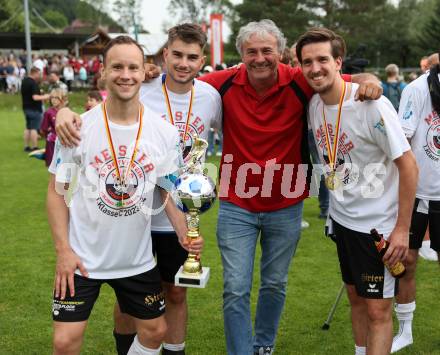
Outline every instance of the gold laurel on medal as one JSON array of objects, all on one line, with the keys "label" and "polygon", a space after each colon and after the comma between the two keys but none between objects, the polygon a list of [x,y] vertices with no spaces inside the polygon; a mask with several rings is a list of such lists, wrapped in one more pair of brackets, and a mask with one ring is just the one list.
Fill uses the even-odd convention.
[{"label": "gold laurel on medal", "polygon": [[336,171],[331,171],[328,176],[326,176],[325,180],[325,184],[328,189],[331,190],[337,190],[341,185],[341,181],[339,177],[337,175]]},{"label": "gold laurel on medal", "polygon": [[342,111],[342,107],[345,96],[346,90],[346,84],[343,80],[343,89],[339,99],[338,111],[337,115],[336,124],[336,130],[333,145],[333,147],[331,143],[330,134],[329,134],[327,121],[325,115],[324,104],[323,102],[322,112],[324,124],[325,132],[325,141],[329,159],[329,163],[330,171],[325,178],[325,183],[326,187],[330,190],[336,190],[342,185],[342,181],[337,175],[336,169],[337,167],[335,163],[337,158],[337,154],[338,148],[340,127]]}]

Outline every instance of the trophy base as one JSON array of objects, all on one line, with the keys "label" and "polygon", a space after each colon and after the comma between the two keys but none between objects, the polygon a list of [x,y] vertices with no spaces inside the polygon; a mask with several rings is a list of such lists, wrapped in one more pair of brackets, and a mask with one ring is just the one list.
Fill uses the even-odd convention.
[{"label": "trophy base", "polygon": [[183,273],[183,266],[181,266],[179,270],[175,276],[175,285],[177,286],[184,287],[205,288],[206,285],[209,279],[210,273],[210,267],[202,267],[202,273],[198,275],[190,275]]}]

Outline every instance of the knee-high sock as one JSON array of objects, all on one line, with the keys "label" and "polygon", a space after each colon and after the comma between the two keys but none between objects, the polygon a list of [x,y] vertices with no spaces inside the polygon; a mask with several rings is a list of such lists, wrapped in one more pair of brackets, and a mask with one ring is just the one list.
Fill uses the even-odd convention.
[{"label": "knee-high sock", "polygon": [[413,302],[405,304],[395,304],[395,308],[396,316],[399,322],[399,330],[397,335],[393,339],[393,343],[391,353],[396,352],[405,347],[413,343],[412,330],[412,326],[413,314],[415,310],[416,306],[415,300]]},{"label": "knee-high sock", "polygon": [[161,345],[159,348],[155,349],[148,348],[144,346],[139,342],[138,337],[137,335],[136,335],[130,348],[128,352],[128,355],[160,355],[161,347]]}]

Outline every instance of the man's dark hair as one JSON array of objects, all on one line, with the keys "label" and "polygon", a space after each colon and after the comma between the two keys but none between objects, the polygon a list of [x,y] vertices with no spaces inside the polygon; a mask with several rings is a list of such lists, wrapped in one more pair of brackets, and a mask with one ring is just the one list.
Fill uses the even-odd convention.
[{"label": "man's dark hair", "polygon": [[105,64],[108,51],[113,47],[117,45],[135,45],[141,52],[143,60],[144,60],[144,54],[143,49],[139,43],[130,37],[125,35],[121,35],[117,37],[116,37],[108,42],[103,51],[103,63]]},{"label": "man's dark hair", "polygon": [[92,90],[88,92],[87,96],[90,98],[94,99],[99,102],[102,101],[102,97],[99,92],[100,91],[94,90]]},{"label": "man's dark hair", "polygon": [[342,37],[338,35],[332,31],[326,28],[312,28],[302,35],[300,37],[297,43],[296,47],[296,51],[297,57],[299,62],[302,63],[302,57],[301,53],[303,47],[309,44],[315,43],[330,42],[332,51],[332,55],[335,59],[339,57],[344,59],[346,52],[346,47],[345,42]]},{"label": "man's dark hair", "polygon": [[39,73],[41,72],[39,68],[34,66],[34,68],[33,66],[30,70],[30,74],[34,74]]},{"label": "man's dark hair", "polygon": [[197,43],[201,48],[203,50],[207,42],[207,37],[200,26],[196,24],[190,23],[185,23],[173,27],[169,29],[168,34],[168,39],[167,46],[171,44],[178,39],[188,44]]}]

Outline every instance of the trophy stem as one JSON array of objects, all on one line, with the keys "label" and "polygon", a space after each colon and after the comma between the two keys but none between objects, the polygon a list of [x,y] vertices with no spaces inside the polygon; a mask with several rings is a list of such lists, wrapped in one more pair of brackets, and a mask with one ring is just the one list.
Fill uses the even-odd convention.
[{"label": "trophy stem", "polygon": [[[183,273],[190,275],[201,275],[202,271],[201,261],[196,259],[196,254],[189,253],[187,258],[183,266]],[[197,211],[190,211],[189,214],[187,238],[194,239],[199,237],[199,217]]]}]

